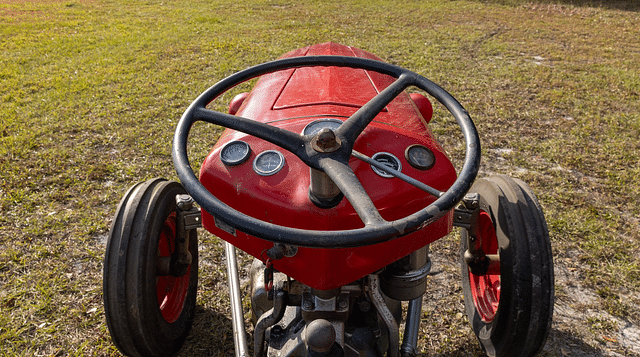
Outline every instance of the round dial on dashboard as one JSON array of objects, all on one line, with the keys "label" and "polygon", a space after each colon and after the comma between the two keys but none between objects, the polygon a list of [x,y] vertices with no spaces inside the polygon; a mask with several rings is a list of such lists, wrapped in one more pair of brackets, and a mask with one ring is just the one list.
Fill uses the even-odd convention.
[{"label": "round dial on dashboard", "polygon": [[258,154],[254,160],[253,164],[253,168],[256,173],[262,176],[268,176],[273,175],[280,171],[285,165],[285,160],[283,154],[278,151],[274,150],[269,150]]},{"label": "round dial on dashboard", "polygon": [[251,151],[249,145],[243,141],[237,140],[231,142],[224,146],[220,152],[220,156],[221,160],[225,165],[229,166],[233,166],[241,164],[245,162],[250,156]]},{"label": "round dial on dashboard", "polygon": [[[400,161],[397,157],[390,153],[384,152],[378,152],[372,156],[372,159],[385,165],[396,171],[400,172],[402,170],[402,166]],[[371,166],[374,172],[380,176],[387,178],[392,178],[394,176],[374,166]]]},{"label": "round dial on dashboard", "polygon": [[303,135],[315,135],[320,132],[320,130],[326,128],[330,129],[335,132],[336,129],[343,123],[341,120],[329,118],[322,119],[316,120],[306,125],[302,132]]},{"label": "round dial on dashboard", "polygon": [[415,144],[408,147],[405,151],[405,158],[413,167],[421,170],[425,170],[429,169],[434,166],[435,162],[435,157],[432,151],[426,147],[422,145]]}]

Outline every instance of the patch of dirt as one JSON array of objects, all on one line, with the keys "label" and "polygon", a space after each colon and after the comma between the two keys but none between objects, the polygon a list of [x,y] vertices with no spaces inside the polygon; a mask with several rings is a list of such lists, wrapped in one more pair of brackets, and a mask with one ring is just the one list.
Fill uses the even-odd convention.
[{"label": "patch of dirt", "polygon": [[[640,327],[636,324],[611,315],[602,307],[602,299],[591,286],[586,286],[580,274],[577,252],[567,252],[566,257],[554,257],[556,295],[552,328],[541,355],[556,356],[640,356]],[[482,352],[472,333],[464,310],[458,254],[459,245],[455,233],[431,245],[432,272],[429,280],[423,308],[425,318],[422,323],[421,347],[425,355],[431,356],[450,355],[481,356]],[[446,345],[459,345],[458,350],[450,350]]]}]

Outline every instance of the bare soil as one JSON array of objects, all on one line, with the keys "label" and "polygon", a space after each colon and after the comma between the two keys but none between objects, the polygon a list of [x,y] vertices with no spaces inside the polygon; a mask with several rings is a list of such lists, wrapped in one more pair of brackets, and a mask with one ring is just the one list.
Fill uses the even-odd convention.
[{"label": "bare soil", "polygon": [[[600,298],[593,288],[581,283],[580,266],[576,262],[575,252],[568,252],[554,258],[556,296],[552,328],[542,355],[557,356],[640,356],[640,329],[636,323],[623,320],[608,313],[600,305]],[[434,243],[431,248],[432,272],[423,309],[425,316],[423,323],[424,338],[420,340],[425,345],[424,356],[449,355],[474,356],[482,355],[469,327],[467,334],[444,330],[448,320],[456,320],[458,323],[448,323],[462,330],[468,324],[464,310],[458,258],[459,244],[453,236]],[[438,345],[433,343],[433,339],[443,340],[442,335],[449,335],[452,346],[457,343],[471,349],[466,351],[459,350],[446,353],[438,353]],[[429,350],[429,343],[434,350]]]}]

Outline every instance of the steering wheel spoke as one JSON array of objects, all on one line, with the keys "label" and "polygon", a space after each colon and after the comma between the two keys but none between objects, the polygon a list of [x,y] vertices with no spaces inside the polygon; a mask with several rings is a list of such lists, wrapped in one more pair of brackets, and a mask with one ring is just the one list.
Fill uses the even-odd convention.
[{"label": "steering wheel spoke", "polygon": [[352,147],[354,142],[366,127],[386,106],[409,86],[414,84],[414,76],[408,73],[403,73],[390,85],[366,103],[346,120],[337,130],[336,133],[339,136],[345,137]]},{"label": "steering wheel spoke", "polygon": [[194,119],[218,125],[248,134],[272,143],[281,147],[299,156],[299,152],[304,151],[305,144],[303,136],[283,129],[242,117],[215,111],[204,108],[197,108],[194,113]]},{"label": "steering wheel spoke", "polygon": [[382,217],[362,185],[351,168],[347,164],[328,158],[320,159],[319,165],[338,187],[351,204],[360,218],[367,227],[372,226],[380,225],[386,222]]}]

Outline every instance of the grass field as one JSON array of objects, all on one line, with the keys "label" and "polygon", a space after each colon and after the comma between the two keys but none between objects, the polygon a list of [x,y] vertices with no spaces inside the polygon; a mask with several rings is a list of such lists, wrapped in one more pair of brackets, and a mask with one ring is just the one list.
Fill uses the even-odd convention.
[{"label": "grass field", "polygon": [[[132,183],[158,176],[176,179],[170,155],[174,125],[191,100],[210,85],[233,72],[274,58],[296,48],[320,42],[332,41],[363,48],[392,63],[409,68],[443,86],[465,106],[478,126],[483,148],[482,174],[506,173],[528,182],[538,195],[547,216],[556,262],[556,319],[545,353],[549,355],[640,355],[640,145],[640,4],[636,1],[537,1],[533,0],[381,1],[145,1],[103,0],[34,1],[0,0],[0,356],[75,356],[118,355],[106,328],[102,303],[102,262],[109,225],[119,198]],[[229,355],[233,344],[221,254],[222,246],[216,238],[202,233],[202,266],[197,317],[183,355]],[[427,304],[420,343],[424,356],[480,354],[464,315],[458,282],[451,282],[450,294]],[[452,119],[437,107],[433,127],[456,163],[461,161],[459,139],[448,135],[454,127]],[[202,158],[216,138],[217,129],[202,126],[202,134],[192,140],[194,158]],[[447,268],[457,253],[457,242],[453,236],[433,246],[444,254],[439,260]],[[229,98],[220,100],[220,110]]]}]

